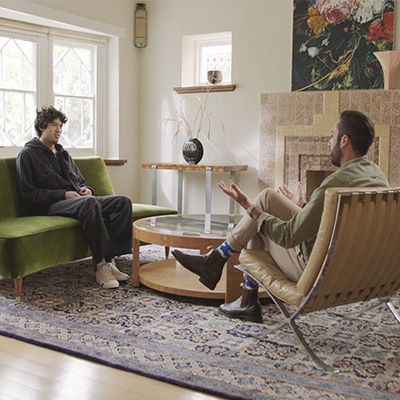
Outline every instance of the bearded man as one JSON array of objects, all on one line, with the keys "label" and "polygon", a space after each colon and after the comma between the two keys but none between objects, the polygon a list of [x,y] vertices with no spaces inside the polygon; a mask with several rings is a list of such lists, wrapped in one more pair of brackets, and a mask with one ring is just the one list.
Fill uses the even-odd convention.
[{"label": "bearded man", "polygon": [[[172,253],[182,266],[199,276],[199,280],[210,289],[214,289],[220,279],[224,265],[229,257],[234,253],[240,252],[244,248],[268,251],[278,266],[291,281],[297,282],[305,267],[315,242],[322,215],[326,189],[333,187],[389,187],[388,180],[380,168],[368,159],[366,155],[373,141],[375,133],[373,124],[367,116],[360,112],[348,110],[342,112],[339,120],[332,129],[329,145],[331,152],[331,163],[339,168],[326,178],[312,194],[307,204],[296,204],[284,187],[279,193],[271,189],[264,189],[253,202],[232,182],[228,188],[223,182],[219,183],[219,188],[245,209],[246,213],[220,246],[205,255],[189,255],[175,249]],[[245,275],[241,297],[232,303],[222,304],[218,309],[227,316],[254,322],[262,322],[261,304],[258,299],[258,285]]]}]

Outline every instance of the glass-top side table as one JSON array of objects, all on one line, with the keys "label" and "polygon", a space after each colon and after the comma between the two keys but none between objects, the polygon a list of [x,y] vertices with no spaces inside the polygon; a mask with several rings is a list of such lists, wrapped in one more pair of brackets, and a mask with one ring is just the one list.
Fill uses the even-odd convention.
[{"label": "glass-top side table", "polygon": [[151,217],[138,220],[133,223],[133,246],[132,267],[133,285],[138,287],[140,283],[159,291],[172,294],[193,297],[216,299],[225,299],[228,303],[240,296],[240,284],[242,280],[242,274],[232,266],[238,263],[237,255],[229,258],[222,278],[214,291],[209,290],[199,282],[197,276],[184,268],[172,258],[152,262],[140,267],[140,251],[139,247],[141,242],[160,245],[166,247],[174,247],[199,250],[203,253],[207,252],[208,246],[217,247],[222,243],[231,229],[237,224],[242,216],[216,215],[211,215],[210,227],[208,227],[206,215],[179,215],[172,215]]},{"label": "glass-top side table", "polygon": [[[198,239],[204,239],[208,243],[210,239],[214,239],[218,241],[225,238],[241,218],[241,215],[235,215],[215,214],[211,216],[209,225],[205,214],[191,214],[183,215],[179,214],[177,215],[170,215],[151,217],[138,220],[135,227],[141,230],[162,235],[169,235],[185,237],[189,240],[193,237],[199,244]],[[197,245],[192,248],[199,248]]]},{"label": "glass-top side table", "polygon": [[[166,170],[174,170],[178,171],[178,195],[177,193],[178,203],[177,208],[178,214],[182,214],[183,210],[183,173],[186,171],[192,171],[205,172],[205,214],[209,216],[212,212],[211,208],[212,202],[212,173],[229,173],[231,181],[236,182],[237,177],[236,174],[241,171],[246,171],[248,167],[247,165],[223,165],[211,164],[207,165],[171,163],[166,163],[156,162],[154,163],[149,162],[140,164],[143,169],[151,169],[152,173],[152,204],[157,205],[157,170],[161,169]],[[229,199],[229,214],[235,214],[235,203],[233,199]]]}]

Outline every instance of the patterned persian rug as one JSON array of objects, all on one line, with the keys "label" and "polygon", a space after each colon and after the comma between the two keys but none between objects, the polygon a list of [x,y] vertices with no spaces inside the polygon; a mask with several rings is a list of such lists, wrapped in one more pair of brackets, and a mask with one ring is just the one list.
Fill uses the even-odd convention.
[{"label": "patterned persian rug", "polygon": [[[362,314],[360,305],[341,307],[329,312],[319,312],[300,318],[300,326],[312,348],[328,363],[341,370],[338,374],[327,373],[315,366],[298,344],[290,329],[286,327],[273,334],[267,334],[262,325],[231,320],[218,313],[217,303],[163,295],[143,287],[136,289],[127,284],[116,290],[105,290],[97,287],[90,261],[84,260],[33,274],[25,279],[23,301],[15,302],[10,280],[0,280],[0,333],[116,367],[194,389],[232,399],[400,399],[400,326],[384,304]],[[141,262],[163,258],[163,249],[156,246],[142,246]],[[277,322],[280,316],[273,305],[265,305],[263,309],[265,321]],[[130,274],[130,258],[123,257],[118,260],[119,267]],[[340,313],[356,312],[354,315],[343,318],[336,316]],[[260,335],[263,339],[246,336],[248,333]],[[398,308],[400,301],[399,296],[393,300]]]}]

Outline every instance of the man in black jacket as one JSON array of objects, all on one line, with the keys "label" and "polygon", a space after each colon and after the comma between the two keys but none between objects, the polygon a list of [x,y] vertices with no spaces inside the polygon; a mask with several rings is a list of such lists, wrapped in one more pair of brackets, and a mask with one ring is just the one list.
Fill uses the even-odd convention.
[{"label": "man in black jacket", "polygon": [[65,114],[50,106],[37,111],[37,116],[34,124],[38,137],[31,140],[26,144],[17,157],[17,188],[25,213],[31,215],[54,215],[70,217],[79,220],[84,235],[97,265],[96,280],[104,288],[119,288],[119,281],[127,281],[130,277],[118,270],[114,261],[115,256],[131,252],[131,241],[132,205],[129,198],[122,196],[96,196],[92,189],[86,186],[85,180],[81,173],[69,154],[58,142],[60,138],[63,126],[67,121]]}]

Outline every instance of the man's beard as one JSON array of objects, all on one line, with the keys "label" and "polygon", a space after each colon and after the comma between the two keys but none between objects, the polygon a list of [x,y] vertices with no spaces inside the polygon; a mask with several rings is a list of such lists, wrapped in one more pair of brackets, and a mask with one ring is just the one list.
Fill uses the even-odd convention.
[{"label": "man's beard", "polygon": [[342,152],[339,144],[336,144],[332,150],[331,153],[331,162],[335,167],[339,167],[341,166]]}]

